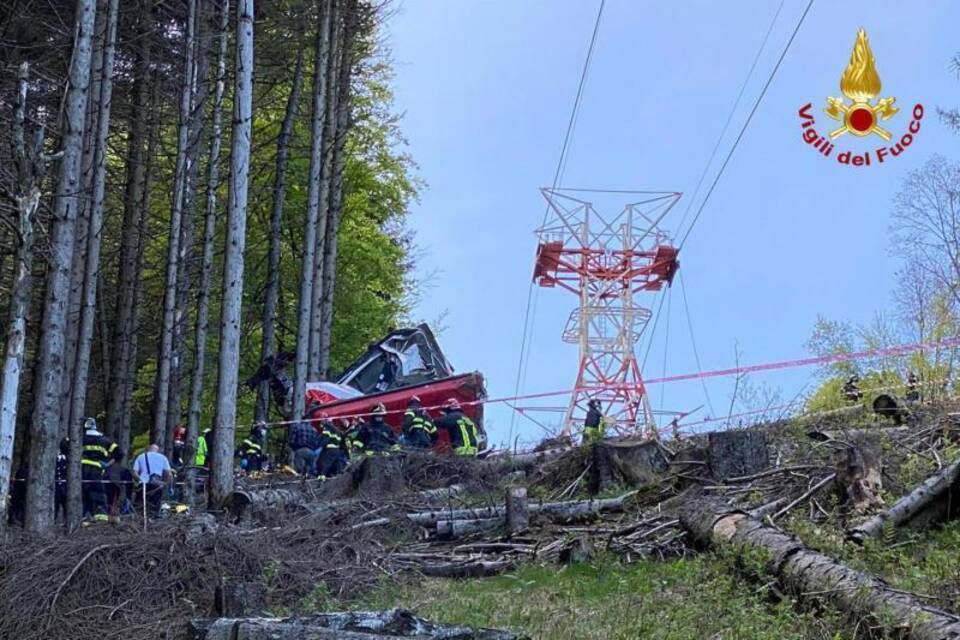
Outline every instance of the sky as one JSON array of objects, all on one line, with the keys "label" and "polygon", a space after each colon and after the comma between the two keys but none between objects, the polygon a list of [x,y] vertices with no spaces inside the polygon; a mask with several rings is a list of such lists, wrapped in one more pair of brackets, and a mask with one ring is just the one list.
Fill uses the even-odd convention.
[{"label": "sky", "polygon": [[[866,325],[879,312],[889,312],[899,264],[889,233],[892,200],[903,177],[936,154],[960,158],[960,139],[936,118],[936,108],[960,105],[960,79],[947,65],[959,49],[960,3],[946,1],[892,2],[818,2],[816,0],[680,255],[693,336],[703,370],[802,357],[817,315]],[[544,203],[538,188],[551,185],[599,4],[592,0],[402,0],[388,26],[387,40],[395,65],[395,106],[425,187],[408,220],[419,244],[418,275],[432,277],[413,315],[431,322],[446,311],[440,341],[457,370],[483,372],[491,398],[514,395],[524,315]],[[607,0],[560,187],[678,191],[685,194],[663,225],[674,233],[775,14],[772,31],[692,210],[697,209],[804,10],[807,0],[689,1]],[[799,108],[812,102],[816,128],[824,134],[835,127],[823,111],[828,96],[840,96],[839,83],[859,27],[866,28],[883,85],[882,96],[894,96],[901,112],[884,124],[898,137],[908,130],[913,104],[925,105],[920,131],[902,155],[869,167],[843,166],[803,143]],[[577,368],[577,347],[561,342],[561,332],[577,298],[559,289],[537,289],[523,393],[572,388]],[[663,306],[643,376],[650,378],[698,371],[681,292],[675,283]],[[700,382],[650,387],[653,409],[691,410],[707,402]],[[814,385],[813,371],[796,369],[751,377],[751,384],[780,389],[786,401]],[[493,442],[505,442],[511,435],[511,410],[501,403],[486,408],[486,428]],[[726,415],[735,380],[715,377],[706,384],[715,416]],[[837,141],[837,150],[874,151],[884,141],[847,135]],[[544,435],[541,428],[521,416],[513,420],[513,436],[532,443]],[[555,423],[559,417],[547,414],[538,419]],[[707,406],[689,418],[706,418]]]}]

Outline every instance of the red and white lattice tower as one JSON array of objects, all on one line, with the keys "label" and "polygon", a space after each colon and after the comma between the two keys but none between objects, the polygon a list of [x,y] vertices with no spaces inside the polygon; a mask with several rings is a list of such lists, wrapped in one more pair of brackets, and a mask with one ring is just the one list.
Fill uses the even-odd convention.
[{"label": "red and white lattice tower", "polygon": [[[582,426],[589,399],[599,399],[605,416],[616,421],[616,431],[625,434],[642,433],[655,426],[653,415],[634,350],[652,314],[650,309],[637,303],[635,299],[670,284],[678,266],[678,251],[658,225],[682,195],[674,192],[599,191],[543,188],[541,192],[549,205],[546,224],[537,230],[539,241],[533,279],[541,287],[561,286],[579,297],[579,306],[571,313],[563,333],[563,341],[579,345],[579,368],[574,389],[563,423],[564,434]],[[597,211],[593,201],[606,202],[613,197],[632,200],[617,210]]]}]

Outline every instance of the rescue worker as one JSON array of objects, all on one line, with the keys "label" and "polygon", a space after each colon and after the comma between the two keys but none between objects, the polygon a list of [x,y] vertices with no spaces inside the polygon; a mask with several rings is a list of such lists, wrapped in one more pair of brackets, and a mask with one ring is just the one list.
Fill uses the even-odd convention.
[{"label": "rescue worker", "polygon": [[95,521],[107,521],[107,493],[104,481],[104,471],[112,457],[117,445],[98,430],[96,420],[89,416],[85,422],[85,430],[82,442],[82,488],[83,516],[92,516]]},{"label": "rescue worker", "polygon": [[407,409],[405,413],[402,427],[405,444],[413,448],[424,449],[430,448],[436,440],[437,429],[430,417],[423,408],[419,397],[413,396],[409,400]]},{"label": "rescue worker", "polygon": [[861,400],[863,395],[859,388],[860,377],[856,374],[853,374],[847,379],[842,388],[842,392],[846,400],[850,402],[857,402]]},{"label": "rescue worker", "polygon": [[588,410],[584,421],[583,438],[583,444],[590,444],[598,442],[603,439],[605,427],[604,418],[602,414],[599,400],[594,398],[588,402]]},{"label": "rescue worker", "polygon": [[321,413],[318,426],[320,430],[320,451],[317,461],[317,472],[321,479],[324,479],[338,475],[345,469],[347,461],[346,449],[344,445],[344,437],[336,428],[326,413]]},{"label": "rescue worker", "polygon": [[344,435],[343,440],[344,447],[347,455],[350,460],[355,460],[365,456],[365,449],[363,441],[360,436],[360,430],[363,423],[360,419],[351,420],[345,417],[342,421]]},{"label": "rescue worker", "polygon": [[213,444],[213,429],[207,427],[197,439],[196,452],[194,462],[194,466],[201,467],[207,467],[209,462],[208,458]]},{"label": "rescue worker", "polygon": [[266,440],[267,428],[265,424],[259,422],[254,428],[246,439],[238,446],[237,454],[240,458],[240,464],[241,468],[248,472],[261,471],[265,457],[264,451]]},{"label": "rescue worker", "polygon": [[919,384],[919,380],[915,373],[912,370],[908,372],[907,381],[907,387],[906,400],[915,402],[920,400]]},{"label": "rescue worker", "polygon": [[478,431],[475,423],[463,413],[462,407],[455,398],[450,398],[444,404],[442,410],[444,415],[436,422],[437,429],[443,429],[447,431],[453,452],[459,456],[475,456],[478,451]]},{"label": "rescue worker", "polygon": [[387,411],[384,403],[379,403],[373,410],[370,421],[362,425],[359,430],[359,437],[362,442],[367,455],[385,452],[396,447],[397,443],[396,435],[389,425],[384,421]]},{"label": "rescue worker", "polygon": [[133,493],[134,478],[130,470],[123,464],[124,452],[118,448],[113,451],[111,464],[105,470],[105,482],[107,490],[107,498],[110,521],[118,522],[121,514],[129,512]]}]

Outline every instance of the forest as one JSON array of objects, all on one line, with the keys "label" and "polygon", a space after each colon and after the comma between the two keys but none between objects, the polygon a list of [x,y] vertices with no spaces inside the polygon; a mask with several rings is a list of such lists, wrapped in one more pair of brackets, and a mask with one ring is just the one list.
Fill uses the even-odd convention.
[{"label": "forest", "polygon": [[[219,501],[233,489],[233,445],[238,430],[271,416],[266,384],[252,392],[241,384],[266,357],[284,351],[295,353],[293,413],[302,412],[304,382],[328,377],[404,317],[417,288],[412,276],[415,244],[404,218],[421,185],[392,104],[390,59],[380,31],[391,7],[369,0],[173,0],[13,0],[0,6],[0,113],[0,307],[7,311],[0,333],[5,348],[0,406],[0,486],[6,487],[14,475],[26,481],[25,529],[35,533],[49,533],[55,526],[53,477],[60,441],[70,438],[67,529],[80,524],[81,437],[88,415],[128,453],[137,438],[169,447],[175,426],[186,425],[189,452],[203,428],[216,427],[209,497]],[[0,523],[7,524],[8,496],[0,491]]]}]

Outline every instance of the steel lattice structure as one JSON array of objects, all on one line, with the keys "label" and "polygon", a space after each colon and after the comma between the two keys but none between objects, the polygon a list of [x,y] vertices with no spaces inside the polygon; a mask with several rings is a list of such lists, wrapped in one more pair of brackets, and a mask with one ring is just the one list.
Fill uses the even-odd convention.
[{"label": "steel lattice structure", "polygon": [[[561,287],[578,296],[579,306],[571,313],[563,334],[563,341],[579,345],[579,371],[563,423],[564,432],[569,433],[582,424],[588,399],[600,399],[604,415],[616,421],[616,431],[627,434],[642,432],[656,425],[634,349],[652,315],[651,310],[636,303],[635,298],[670,285],[679,266],[677,250],[666,233],[658,226],[681,196],[674,192],[599,191],[542,188],[548,207],[546,222],[537,232],[539,241],[533,279],[541,287]],[[596,210],[593,202],[613,197],[634,199],[612,214]]]}]

